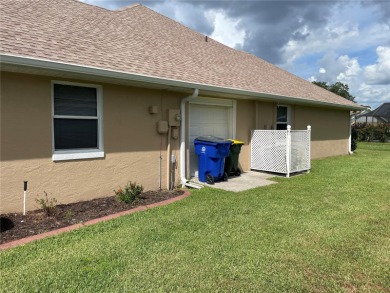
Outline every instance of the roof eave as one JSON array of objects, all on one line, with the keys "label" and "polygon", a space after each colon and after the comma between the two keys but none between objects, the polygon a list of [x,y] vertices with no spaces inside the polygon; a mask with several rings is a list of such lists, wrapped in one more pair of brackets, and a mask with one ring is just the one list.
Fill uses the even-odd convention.
[{"label": "roof eave", "polygon": [[0,64],[8,64],[12,65],[54,70],[105,77],[128,80],[161,85],[177,87],[187,89],[191,89],[195,88],[206,91],[238,95],[261,99],[266,99],[288,103],[296,103],[306,105],[330,107],[354,111],[364,109],[359,105],[353,106],[320,101],[310,100],[304,98],[284,96],[273,94],[245,90],[233,88],[222,87],[211,85],[194,83],[178,80],[169,79],[158,77],[112,70],[101,68],[61,62],[35,58],[6,54],[0,54]]}]

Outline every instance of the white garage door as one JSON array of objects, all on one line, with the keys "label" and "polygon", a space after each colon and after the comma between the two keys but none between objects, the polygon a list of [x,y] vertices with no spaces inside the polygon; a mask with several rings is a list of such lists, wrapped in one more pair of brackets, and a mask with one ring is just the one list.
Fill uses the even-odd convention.
[{"label": "white garage door", "polygon": [[189,123],[189,139],[190,161],[189,159],[190,167],[190,177],[198,177],[198,158],[194,150],[194,139],[200,136],[205,136],[210,135],[225,138],[232,138],[233,132],[232,110],[233,108],[231,101],[229,106],[190,104]]}]

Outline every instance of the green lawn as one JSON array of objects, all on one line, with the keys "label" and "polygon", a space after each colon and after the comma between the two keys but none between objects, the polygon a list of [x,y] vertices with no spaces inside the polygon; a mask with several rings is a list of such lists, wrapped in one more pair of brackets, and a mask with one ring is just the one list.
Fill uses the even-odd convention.
[{"label": "green lawn", "polygon": [[223,291],[262,292],[286,291],[291,292],[365,292],[390,292],[390,144],[361,144],[353,156],[344,156],[312,161],[312,173],[287,179],[277,178],[278,184],[237,193],[206,188],[194,191],[191,197],[168,206],[134,214],[6,251],[0,254],[1,261],[0,290],[4,292],[157,292],[165,291],[198,292]]}]

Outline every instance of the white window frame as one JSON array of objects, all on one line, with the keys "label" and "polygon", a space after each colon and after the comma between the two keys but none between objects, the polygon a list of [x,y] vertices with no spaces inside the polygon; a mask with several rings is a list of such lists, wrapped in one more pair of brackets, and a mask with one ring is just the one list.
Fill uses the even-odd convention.
[{"label": "white window frame", "polygon": [[[278,128],[277,126],[280,124],[281,125],[286,125],[286,129],[287,129],[287,125],[291,125],[291,106],[289,105],[277,105],[276,109],[276,113],[275,130],[279,129]],[[278,118],[277,111],[279,107],[286,107],[287,109],[287,122],[278,122]]]},{"label": "white window frame", "polygon": [[[103,103],[102,90],[102,86],[94,84],[88,84],[72,82],[60,81],[54,80],[51,82],[52,110],[52,161],[76,160],[80,159],[101,158],[105,156],[103,144],[103,112],[102,107]],[[55,118],[82,119],[94,119],[98,120],[98,148],[88,149],[84,149],[60,150],[55,150],[54,123]],[[96,88],[97,92],[97,118],[92,118],[89,116],[81,116],[59,115],[54,114],[54,84],[59,84],[76,86],[85,87]]]}]

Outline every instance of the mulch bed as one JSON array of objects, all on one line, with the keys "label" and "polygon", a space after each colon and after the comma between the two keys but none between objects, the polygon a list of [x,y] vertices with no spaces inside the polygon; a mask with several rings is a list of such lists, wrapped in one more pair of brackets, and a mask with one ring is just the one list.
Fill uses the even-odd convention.
[{"label": "mulch bed", "polygon": [[163,190],[161,191],[150,191],[141,193],[141,199],[137,200],[130,204],[119,202],[115,196],[113,196],[86,201],[68,204],[57,204],[55,216],[48,217],[43,210],[28,211],[25,217],[20,213],[0,214],[1,226],[0,244],[6,243],[12,241],[54,230],[79,223],[128,210],[141,206],[163,201],[183,194],[184,190],[177,190],[171,191]]}]

